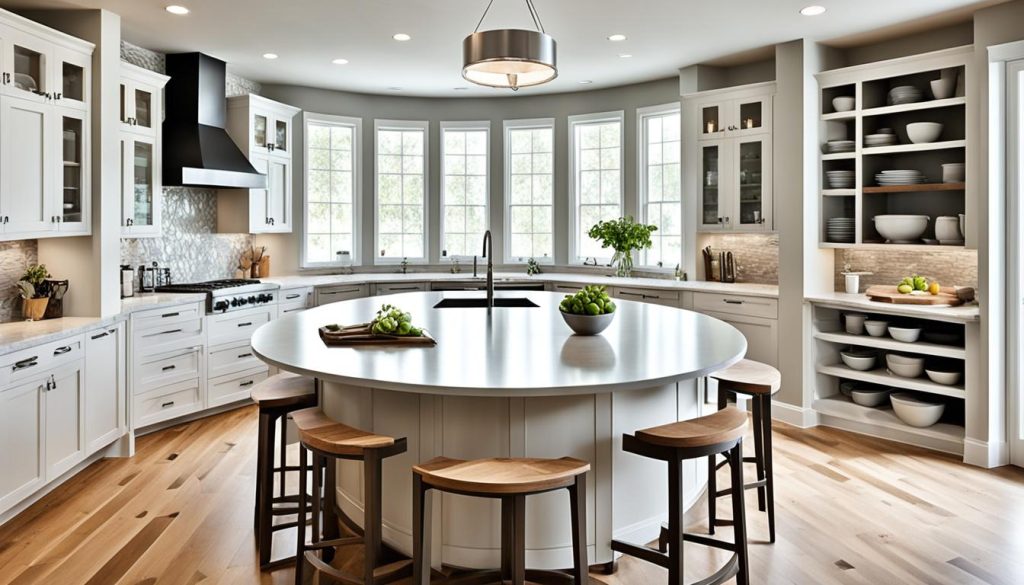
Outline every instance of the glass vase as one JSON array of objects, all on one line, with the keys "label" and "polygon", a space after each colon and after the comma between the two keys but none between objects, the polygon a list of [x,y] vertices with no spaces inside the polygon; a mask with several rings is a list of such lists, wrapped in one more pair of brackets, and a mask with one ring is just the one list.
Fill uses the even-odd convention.
[{"label": "glass vase", "polygon": [[631,251],[616,251],[612,259],[612,263],[616,270],[616,275],[619,277],[630,277],[633,269],[633,260]]}]

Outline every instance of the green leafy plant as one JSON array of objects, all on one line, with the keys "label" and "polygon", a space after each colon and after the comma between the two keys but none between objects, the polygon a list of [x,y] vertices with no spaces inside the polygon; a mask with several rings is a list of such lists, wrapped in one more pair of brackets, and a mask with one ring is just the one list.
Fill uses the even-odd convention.
[{"label": "green leafy plant", "polygon": [[627,216],[615,220],[601,221],[589,229],[588,235],[601,243],[602,248],[610,248],[614,250],[613,261],[619,276],[629,276],[632,270],[633,262],[632,253],[636,250],[646,249],[652,247],[651,234],[657,230],[656,225],[646,225],[635,222],[632,216]]},{"label": "green leafy plant", "polygon": [[48,297],[48,291],[45,285],[46,279],[51,276],[44,265],[30,265],[17,284],[20,290],[22,297],[30,299]]},{"label": "green leafy plant", "polygon": [[527,260],[526,271],[527,275],[530,276],[541,273],[540,264],[532,257]]}]

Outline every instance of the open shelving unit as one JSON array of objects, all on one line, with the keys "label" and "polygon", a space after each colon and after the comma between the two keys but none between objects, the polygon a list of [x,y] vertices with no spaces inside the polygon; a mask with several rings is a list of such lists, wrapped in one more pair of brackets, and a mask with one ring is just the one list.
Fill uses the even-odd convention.
[{"label": "open shelving unit", "polygon": [[[959,47],[895,60],[828,71],[819,74],[819,133],[822,149],[819,162],[821,207],[819,226],[819,246],[825,248],[903,249],[937,249],[937,244],[887,244],[874,227],[873,216],[890,214],[927,215],[931,220],[923,238],[935,239],[934,226],[936,217],[966,215],[974,177],[968,175],[965,182],[942,183],[942,163],[967,163],[970,158],[967,136],[968,100],[965,94],[973,51],[971,47]],[[927,180],[924,184],[900,186],[878,186],[874,178],[879,171],[893,169],[914,169],[923,172]],[[906,125],[915,122],[938,122],[943,124],[942,133],[934,143],[911,143],[906,132]],[[854,242],[833,242],[828,240],[827,225],[829,218],[854,218],[855,236]],[[887,103],[888,90],[901,85],[912,85],[921,90],[922,100],[914,103],[892,105]],[[944,74],[954,73],[958,79],[953,97],[935,100],[929,84]],[[875,133],[882,128],[893,128],[898,144],[868,148],[864,142],[866,135]],[[836,189],[831,187],[825,173],[832,170],[854,171],[855,183],[852,188]],[[829,140],[855,140],[854,152],[824,153],[825,145]],[[855,106],[851,111],[836,112],[831,101],[840,96],[854,97]],[[965,246],[940,246],[957,249]]]}]

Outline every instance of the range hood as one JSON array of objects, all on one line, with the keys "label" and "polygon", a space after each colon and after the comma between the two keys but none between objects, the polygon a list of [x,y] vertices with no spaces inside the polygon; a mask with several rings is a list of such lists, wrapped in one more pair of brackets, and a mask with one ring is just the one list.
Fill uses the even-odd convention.
[{"label": "range hood", "polygon": [[254,168],[226,131],[225,62],[201,53],[167,54],[166,61],[166,72],[170,79],[165,88],[166,113],[163,129],[163,185],[168,186],[184,186],[210,188],[267,188],[267,179]]}]

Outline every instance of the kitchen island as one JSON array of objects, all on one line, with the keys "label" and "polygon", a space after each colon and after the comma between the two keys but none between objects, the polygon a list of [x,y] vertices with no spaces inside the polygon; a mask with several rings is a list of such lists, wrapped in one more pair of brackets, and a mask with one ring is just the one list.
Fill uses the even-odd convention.
[{"label": "kitchen island", "polygon": [[[574,336],[557,312],[561,294],[541,292],[507,293],[498,296],[530,299],[537,307],[501,308],[433,308],[442,298],[481,297],[480,293],[418,292],[334,303],[285,317],[261,327],[252,338],[253,351],[264,361],[283,370],[315,377],[322,381],[322,406],[329,416],[350,425],[408,439],[408,452],[384,461],[384,540],[400,551],[411,551],[411,465],[438,456],[469,458],[503,456],[555,457],[572,456],[592,462],[587,498],[590,562],[603,563],[613,560],[609,544],[612,537],[643,541],[654,538],[667,510],[666,466],[622,452],[621,434],[702,414],[695,379],[737,362],[746,352],[746,339],[732,326],[708,316],[669,307],[619,300],[614,322],[601,336]],[[499,510],[497,502],[447,495],[434,499],[433,560],[448,565],[464,567],[497,566],[499,549]],[[383,301],[400,307],[439,341],[435,347],[326,347],[317,335],[320,325],[368,322]],[[571,565],[569,510],[564,494],[555,492],[528,499],[527,563],[534,568],[563,568]],[[351,519],[361,518],[361,472],[358,464],[342,463],[337,488],[339,507]],[[687,500],[695,502],[704,484],[703,466],[690,461],[685,474]]]}]

